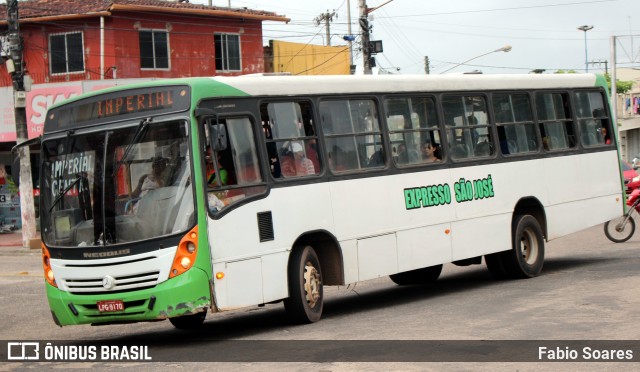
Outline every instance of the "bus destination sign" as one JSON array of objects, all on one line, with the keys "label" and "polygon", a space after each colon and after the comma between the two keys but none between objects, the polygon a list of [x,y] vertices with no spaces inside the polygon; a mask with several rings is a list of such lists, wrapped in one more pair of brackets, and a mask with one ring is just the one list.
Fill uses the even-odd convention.
[{"label": "bus destination sign", "polygon": [[108,121],[133,119],[146,116],[150,114],[156,115],[174,112],[186,111],[190,105],[190,95],[188,86],[163,86],[159,87],[125,90],[83,99],[51,110],[45,122],[45,131],[61,130],[73,127],[103,123]]},{"label": "bus destination sign", "polygon": [[130,95],[123,97],[109,98],[95,103],[97,110],[96,112],[97,118],[102,118],[152,110],[170,108],[174,105],[173,90],[167,90],[165,91],[160,91]]}]

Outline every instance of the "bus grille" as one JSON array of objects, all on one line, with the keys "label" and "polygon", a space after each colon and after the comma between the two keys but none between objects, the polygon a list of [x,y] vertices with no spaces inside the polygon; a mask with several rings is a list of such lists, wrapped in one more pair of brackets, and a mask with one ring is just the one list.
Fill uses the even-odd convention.
[{"label": "bus grille", "polygon": [[72,294],[93,294],[116,293],[125,292],[135,290],[150,288],[154,286],[158,283],[159,271],[116,277],[114,277],[115,286],[108,290],[103,287],[103,277],[84,279],[62,279],[65,285]]}]

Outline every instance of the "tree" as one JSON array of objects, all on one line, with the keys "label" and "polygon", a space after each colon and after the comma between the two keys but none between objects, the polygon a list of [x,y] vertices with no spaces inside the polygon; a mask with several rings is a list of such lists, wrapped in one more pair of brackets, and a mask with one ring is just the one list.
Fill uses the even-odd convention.
[{"label": "tree", "polygon": [[[622,81],[617,79],[616,82],[616,89],[617,93],[622,94],[629,92],[633,86],[634,82],[632,81]],[[611,78],[609,74],[604,74],[605,78],[609,87],[609,91],[611,91]]]}]

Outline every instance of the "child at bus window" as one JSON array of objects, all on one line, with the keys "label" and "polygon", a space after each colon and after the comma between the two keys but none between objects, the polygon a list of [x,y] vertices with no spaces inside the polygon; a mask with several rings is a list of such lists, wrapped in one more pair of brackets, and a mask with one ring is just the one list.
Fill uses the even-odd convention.
[{"label": "child at bus window", "polygon": [[609,136],[608,137],[607,129],[606,127],[602,127],[600,131],[601,135],[604,140],[604,143],[607,144],[611,144],[611,140]]},{"label": "child at bus window", "polygon": [[440,161],[440,157],[436,156],[437,146],[432,142],[428,141],[423,144],[421,148],[422,150],[422,158],[424,162],[435,162]]}]

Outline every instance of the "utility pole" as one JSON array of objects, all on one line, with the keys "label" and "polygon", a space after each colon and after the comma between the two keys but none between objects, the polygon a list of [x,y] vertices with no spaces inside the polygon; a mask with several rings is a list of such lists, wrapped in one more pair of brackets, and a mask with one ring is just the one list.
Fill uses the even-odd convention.
[{"label": "utility pole", "polygon": [[602,64],[606,65],[605,66],[605,74],[608,74],[608,61],[606,60],[593,60],[589,62],[588,61],[588,65],[595,65],[599,67]]},{"label": "utility pole", "polygon": [[331,46],[331,42],[330,23],[331,22],[333,21],[333,17],[337,17],[335,10],[332,12],[330,14],[328,10],[326,11],[328,12],[321,14],[314,19],[316,26],[320,25],[320,23],[325,22],[326,38],[326,40],[327,46]]},{"label": "utility pole", "polygon": [[371,57],[370,44],[370,30],[368,20],[368,9],[366,4],[366,0],[359,0],[359,22],[361,30],[361,39],[363,59],[363,64],[364,74],[372,74],[370,61]]},{"label": "utility pole", "polygon": [[426,56],[424,57],[425,73],[426,74],[430,74],[430,63],[429,58],[430,57]]},{"label": "utility pole", "polygon": [[[24,80],[23,46],[19,30],[19,23],[18,0],[7,0],[8,18],[8,30],[7,39],[10,58],[6,62],[7,70],[12,76],[14,95],[14,109],[17,139],[18,145],[27,140],[28,136],[26,114],[26,96]],[[28,146],[22,146],[17,149],[20,162],[20,181],[19,186],[22,229],[22,241],[24,247],[29,247],[30,241],[36,237],[36,224],[33,194],[33,186],[31,173],[30,152]]]},{"label": "utility pole", "polygon": [[352,28],[351,21],[351,11],[350,0],[347,0],[347,17],[348,19],[347,32],[349,36],[350,40],[348,40],[349,51],[350,55],[350,67],[353,66],[353,50],[352,45],[353,43],[351,39],[353,38],[352,35],[352,31],[351,26]]},{"label": "utility pole", "polygon": [[389,0],[382,4],[373,8],[368,8],[366,4],[366,0],[359,0],[359,4],[360,16],[359,21],[361,29],[361,37],[363,57],[363,62],[364,74],[371,74],[371,59],[372,49],[370,39],[370,28],[368,20],[368,14],[392,2],[394,0]]}]

